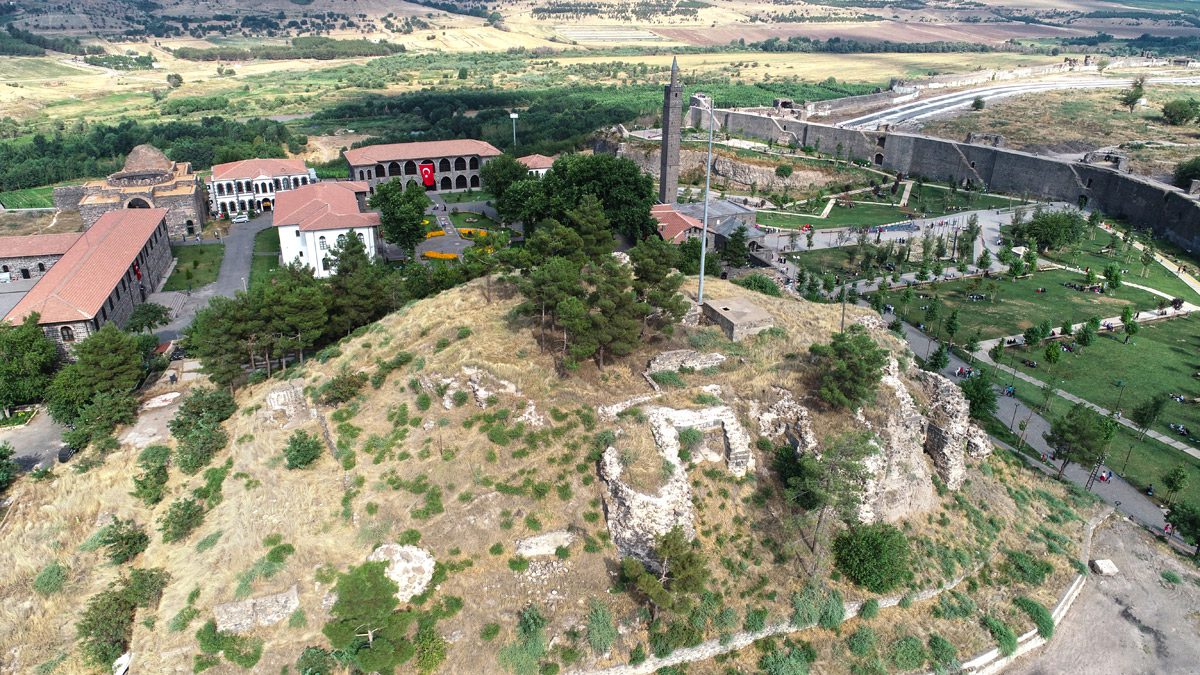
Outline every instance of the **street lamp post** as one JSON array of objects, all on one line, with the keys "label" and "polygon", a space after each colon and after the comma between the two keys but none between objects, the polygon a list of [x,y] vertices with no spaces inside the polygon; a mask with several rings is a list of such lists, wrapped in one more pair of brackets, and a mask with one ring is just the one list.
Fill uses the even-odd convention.
[{"label": "street lamp post", "polygon": [[519,118],[518,113],[514,112],[509,114],[512,121],[512,127],[513,143],[514,149],[517,144],[516,129],[516,120]]},{"label": "street lamp post", "polygon": [[[708,229],[713,144],[715,120],[715,102],[709,98],[709,131],[707,153],[703,219],[703,230],[701,242],[697,305],[702,307],[704,299],[704,284]],[[667,139],[663,139],[664,145]]]}]

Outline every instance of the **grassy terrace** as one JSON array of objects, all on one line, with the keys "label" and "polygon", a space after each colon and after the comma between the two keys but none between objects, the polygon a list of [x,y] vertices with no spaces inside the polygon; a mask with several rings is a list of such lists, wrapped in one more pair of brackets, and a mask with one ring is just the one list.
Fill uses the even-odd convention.
[{"label": "grassy terrace", "polygon": [[500,229],[499,225],[485,215],[468,212],[461,212],[457,213],[450,213],[449,217],[455,228],[472,228],[494,230]]},{"label": "grassy terrace", "polygon": [[[862,272],[862,257],[857,257],[857,245],[839,247],[801,251],[788,256],[789,259],[810,273],[822,276],[829,274],[840,276],[843,281],[852,281],[867,278],[876,278],[882,274],[891,274],[880,269],[876,264],[869,275]],[[919,257],[914,256],[913,260],[899,265],[897,271],[901,273],[916,272],[920,267]],[[865,248],[865,255],[873,257],[880,248],[869,243]],[[950,261],[942,261],[946,268],[951,268],[954,264]],[[852,265],[850,255],[853,251],[856,255]]]},{"label": "grassy terrace", "polygon": [[[1102,333],[1093,345],[1075,354],[1065,354],[1060,362],[1049,368],[1040,357],[1023,348],[1010,350],[1009,355],[1015,355],[1018,369],[1044,381],[1054,379],[1057,387],[1110,410],[1121,409],[1126,415],[1136,405],[1158,393],[1178,394],[1190,398],[1200,397],[1200,381],[1193,375],[1200,371],[1200,317],[1194,316],[1145,323],[1127,345],[1123,343],[1124,333]],[[1200,436],[1200,405],[1170,401],[1160,419],[1153,429],[1176,438],[1183,439],[1168,428],[1169,423],[1183,424]],[[1039,361],[1039,369],[1030,369],[1020,362],[1027,358]]]},{"label": "grassy terrace", "polygon": [[216,281],[224,254],[224,244],[203,244],[186,246],[172,246],[172,255],[178,259],[176,268],[161,290],[167,291],[181,291],[194,290]]},{"label": "grassy terrace", "polygon": [[[1122,307],[1130,303],[1138,310],[1155,309],[1159,298],[1148,292],[1124,286],[1115,292],[1102,295],[1077,291],[1064,287],[1063,282],[1083,282],[1083,275],[1063,270],[1048,270],[1014,281],[1005,278],[957,280],[924,286],[916,290],[917,296],[907,308],[901,308],[897,302],[900,291],[889,292],[889,301],[905,311],[904,319],[915,325],[923,323],[925,314],[921,308],[935,294],[944,305],[943,319],[954,309],[959,309],[961,327],[957,335],[959,339],[978,333],[983,340],[1020,334],[1027,328],[1048,319],[1057,329],[1064,321],[1081,323],[1093,316],[1107,318],[1120,315]],[[995,301],[972,301],[967,297],[973,293],[988,295],[994,283]],[[1037,288],[1046,288],[1045,293],[1036,293]]]},{"label": "grassy terrace", "polygon": [[[899,208],[884,204],[856,204],[851,208],[843,207],[835,205],[826,218],[820,218],[814,215],[791,214],[759,212],[757,219],[758,224],[773,227],[799,229],[807,224],[818,230],[845,227],[877,226],[909,220],[912,216],[903,212]],[[824,210],[823,201],[820,207],[814,210]]]}]

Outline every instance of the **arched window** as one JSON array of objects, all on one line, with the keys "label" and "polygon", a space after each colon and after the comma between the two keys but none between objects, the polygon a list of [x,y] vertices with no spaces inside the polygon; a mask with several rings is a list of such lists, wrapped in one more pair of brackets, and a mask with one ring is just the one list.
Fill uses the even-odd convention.
[{"label": "arched window", "polygon": [[365,244],[365,237],[363,233],[356,233],[359,240],[361,242]]},{"label": "arched window", "polygon": [[479,168],[479,161],[477,157],[471,157],[469,161],[469,169],[475,170]]},{"label": "arched window", "polygon": [[452,184],[451,180],[448,176],[444,176],[441,178],[440,189],[443,190],[449,190],[452,188]]},{"label": "arched window", "polygon": [[455,181],[455,185],[456,189],[467,189],[468,185],[466,177],[462,175],[458,175]]},{"label": "arched window", "polygon": [[60,334],[62,342],[73,342],[75,339],[73,329],[67,326],[60,327]]},{"label": "arched window", "polygon": [[404,168],[404,175],[415,175],[418,173],[418,169],[416,163],[410,160],[405,163]]},{"label": "arched window", "polygon": [[339,248],[344,247],[346,240],[346,234],[340,234],[337,238],[337,244]]},{"label": "arched window", "polygon": [[472,175],[470,178],[470,188],[480,188],[480,179],[478,175]]},{"label": "arched window", "polygon": [[273,179],[273,185],[275,190],[277,191],[281,189],[280,182],[278,178],[274,178],[276,179]]},{"label": "arched window", "polygon": [[325,236],[320,236],[318,240],[319,250],[327,250],[328,246],[327,244],[327,240]]},{"label": "arched window", "polygon": [[7,273],[11,270],[10,269],[8,265],[2,265],[4,266],[0,267],[0,271]]},{"label": "arched window", "polygon": [[386,167],[381,163],[376,165],[375,172],[376,177],[384,177],[387,175],[386,171]]},{"label": "arched window", "polygon": [[126,206],[131,209],[147,208],[151,208],[149,203],[145,199],[139,198],[132,198]]},{"label": "arched window", "polygon": [[321,267],[323,271],[330,271],[330,258],[326,257],[322,259]]},{"label": "arched window", "polygon": [[363,170],[359,170],[358,172],[358,176],[359,180],[363,180],[365,176]]},{"label": "arched window", "polygon": [[438,167],[439,172],[447,172],[451,170],[451,165],[450,161],[446,158],[442,158],[439,162]]},{"label": "arched window", "polygon": [[43,272],[43,274],[46,270],[44,263],[40,262],[37,264],[38,270],[39,272]]},{"label": "arched window", "polygon": [[308,178],[306,177],[301,177],[300,182],[301,185],[307,185],[308,183]]},{"label": "arched window", "polygon": [[457,157],[454,162],[454,170],[459,171],[466,170],[466,161],[461,157]]}]

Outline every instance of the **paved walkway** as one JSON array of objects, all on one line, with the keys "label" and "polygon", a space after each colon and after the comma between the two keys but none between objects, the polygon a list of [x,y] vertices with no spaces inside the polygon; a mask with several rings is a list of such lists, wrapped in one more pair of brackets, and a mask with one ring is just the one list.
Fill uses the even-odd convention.
[{"label": "paved walkway", "polygon": [[237,292],[247,289],[253,259],[254,239],[258,233],[273,226],[273,212],[267,212],[245,223],[231,225],[229,234],[219,240],[203,240],[199,242],[172,242],[175,246],[219,243],[224,244],[224,254],[216,281],[184,295],[181,301],[178,293],[157,293],[150,296],[149,301],[156,302],[173,308],[173,319],[168,325],[155,332],[161,341],[177,339],[191,322],[197,311],[206,306],[211,298],[216,296],[233,297]]}]

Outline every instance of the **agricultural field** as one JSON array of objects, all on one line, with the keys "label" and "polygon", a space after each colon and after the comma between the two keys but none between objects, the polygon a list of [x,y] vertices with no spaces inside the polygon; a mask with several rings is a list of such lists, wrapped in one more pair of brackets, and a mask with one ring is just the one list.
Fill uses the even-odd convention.
[{"label": "agricultural field", "polygon": [[16,190],[0,193],[0,205],[7,209],[53,208],[53,185],[34,188]]},{"label": "agricultural field", "polygon": [[1150,85],[1146,89],[1145,104],[1131,113],[1117,102],[1118,90],[1082,90],[1046,92],[989,103],[984,110],[928,121],[921,128],[922,133],[960,141],[971,131],[1003,134],[1009,147],[1044,154],[1078,155],[1093,149],[1115,147],[1128,154],[1133,172],[1161,178],[1169,176],[1178,162],[1200,155],[1200,130],[1193,124],[1173,126],[1166,123],[1161,112],[1163,104],[1171,100],[1200,97],[1200,88]]},{"label": "agricultural field", "polygon": [[[1044,320],[1050,321],[1056,328],[1066,322],[1081,323],[1094,316],[1108,318],[1120,315],[1123,306],[1131,305],[1138,310],[1156,309],[1160,297],[1124,284],[1119,290],[1101,295],[1077,291],[1064,287],[1064,283],[1084,283],[1083,275],[1061,270],[1044,270],[1014,281],[998,277],[992,280],[978,278],[943,282],[918,288],[916,297],[907,308],[898,303],[899,291],[890,291],[888,301],[897,306],[902,318],[912,325],[924,324],[924,308],[935,295],[943,306],[940,318],[944,319],[953,310],[958,309],[961,326],[957,334],[960,339],[977,335],[981,340],[1022,334],[1025,329]],[[994,296],[994,301],[968,299],[971,294]],[[1045,292],[1036,292],[1043,287]]]},{"label": "agricultural field", "polygon": [[163,291],[189,291],[198,289],[216,281],[224,254],[224,244],[199,244],[201,245],[172,246],[172,253],[178,260],[175,269],[162,288]]}]

